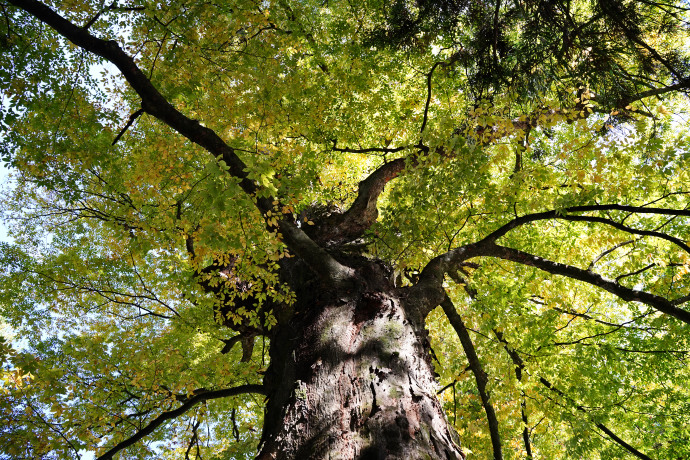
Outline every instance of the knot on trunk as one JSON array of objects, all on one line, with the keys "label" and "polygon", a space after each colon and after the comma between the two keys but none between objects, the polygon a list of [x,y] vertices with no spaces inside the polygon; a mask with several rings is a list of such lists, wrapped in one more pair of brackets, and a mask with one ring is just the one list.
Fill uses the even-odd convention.
[{"label": "knot on trunk", "polygon": [[385,295],[380,292],[375,292],[367,291],[362,294],[360,301],[357,304],[355,309],[354,322],[355,324],[359,324],[365,321],[372,319],[383,312],[387,307],[390,301]]}]

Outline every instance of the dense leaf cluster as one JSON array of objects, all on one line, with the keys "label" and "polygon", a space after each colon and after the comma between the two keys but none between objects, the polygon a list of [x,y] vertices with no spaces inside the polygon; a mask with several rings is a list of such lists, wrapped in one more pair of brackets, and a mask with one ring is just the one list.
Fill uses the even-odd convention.
[{"label": "dense leaf cluster", "polygon": [[4,193],[3,210],[13,241],[0,245],[0,360],[0,458],[77,458],[87,450],[106,459],[120,451],[129,458],[253,458],[263,423],[269,350],[277,330],[291,325],[302,297],[314,294],[318,282],[345,290],[351,268],[375,259],[403,291],[428,295],[426,318],[439,376],[439,397],[470,458],[684,458],[690,455],[690,311],[690,188],[688,3],[684,2],[603,0],[387,1],[155,1],[11,0],[0,2],[0,154],[13,175]]},{"label": "dense leaf cluster", "polygon": [[[552,89],[554,81],[576,85],[587,84],[600,96],[600,102],[606,106],[626,105],[645,87],[657,82],[662,75],[670,76],[674,83],[686,83],[690,77],[687,59],[682,41],[687,27],[684,17],[686,8],[672,3],[604,0],[582,2],[541,0],[481,2],[469,1],[400,1],[393,2],[385,7],[385,21],[371,31],[370,42],[378,46],[400,49],[418,49],[433,46],[452,51],[456,67],[468,75],[468,82],[477,98],[491,97],[498,92],[513,90],[519,98],[537,97]],[[647,42],[652,35],[664,35],[665,43]]]}]

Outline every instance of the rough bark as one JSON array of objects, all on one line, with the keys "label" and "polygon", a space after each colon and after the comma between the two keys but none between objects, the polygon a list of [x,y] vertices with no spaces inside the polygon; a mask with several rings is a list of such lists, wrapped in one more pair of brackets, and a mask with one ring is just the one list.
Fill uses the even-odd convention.
[{"label": "rough bark", "polygon": [[[334,213],[326,218],[312,229],[307,228],[305,232],[317,243],[331,247],[351,242],[359,238],[371,227],[378,217],[377,201],[388,182],[392,180],[402,173],[407,164],[414,164],[416,160],[411,156],[410,158],[399,158],[384,164],[374,171],[365,179],[359,183],[357,197],[349,209],[343,213]],[[401,149],[388,149],[393,152]]]},{"label": "rough bark", "polygon": [[276,332],[271,344],[271,366],[266,376],[269,397],[259,459],[463,459],[457,435],[449,425],[436,396],[437,384],[430,356],[428,337],[419,310],[405,295],[405,291],[393,287],[383,269],[374,262],[368,262],[357,271],[356,287],[350,291],[338,292],[323,286],[305,293],[289,326]]}]

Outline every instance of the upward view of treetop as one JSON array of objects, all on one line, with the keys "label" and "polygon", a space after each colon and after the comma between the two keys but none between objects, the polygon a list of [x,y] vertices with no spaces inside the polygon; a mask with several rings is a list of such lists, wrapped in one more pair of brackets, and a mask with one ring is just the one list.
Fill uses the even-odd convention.
[{"label": "upward view of treetop", "polygon": [[0,244],[0,458],[5,459],[563,459],[690,459],[690,113],[690,4],[682,1],[568,0],[368,0],[185,0],[165,3],[146,0],[0,0],[1,157],[13,176],[4,189],[2,208],[12,241]]}]

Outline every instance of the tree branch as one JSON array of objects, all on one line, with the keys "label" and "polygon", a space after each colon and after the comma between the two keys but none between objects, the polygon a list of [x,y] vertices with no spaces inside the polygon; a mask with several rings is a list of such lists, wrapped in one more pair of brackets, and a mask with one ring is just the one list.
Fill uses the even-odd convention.
[{"label": "tree branch", "polygon": [[[526,396],[524,390],[519,389],[522,397],[521,404],[521,417],[523,424],[523,442],[525,446],[526,456],[526,460],[532,460],[533,456],[531,447],[529,425],[527,414]],[[477,291],[469,285],[469,283],[460,275],[456,273],[458,277],[450,276],[457,283],[461,283],[469,296],[473,301],[476,300]],[[519,366],[516,360],[512,355],[507,346],[506,349],[513,360],[515,367],[516,378],[520,383],[522,380],[522,372],[524,365]],[[445,300],[444,303],[441,305],[452,326],[457,330],[454,323],[455,319],[451,318],[453,314],[457,315],[457,311],[454,307],[450,312],[446,311]],[[501,342],[502,335],[498,330],[491,329]],[[521,359],[517,353],[513,351],[516,355],[517,359]],[[494,442],[492,437],[492,443]]]},{"label": "tree branch", "polygon": [[117,5],[116,1],[113,1],[110,5],[104,8],[94,15],[82,28],[86,30],[90,28],[101,16],[101,15],[107,11],[123,11],[127,12],[138,11],[142,11],[146,8],[142,6],[126,7],[121,7]]},{"label": "tree branch", "polygon": [[597,205],[575,206],[560,210],[555,210],[538,213],[528,214],[514,219],[488,235],[484,240],[493,242],[519,226],[536,221],[550,219],[559,219],[577,221],[585,221],[598,222],[613,226],[621,230],[631,233],[662,238],[677,244],[685,250],[690,252],[690,248],[681,240],[659,232],[633,229],[624,225],[611,220],[592,216],[568,216],[566,213],[604,211],[619,211],[643,214],[654,214],[680,216],[690,216],[690,210],[686,209],[678,210],[674,209],[624,205],[616,204],[607,204],[603,205]]},{"label": "tree branch", "polygon": [[399,158],[381,166],[359,183],[358,194],[354,202],[346,212],[332,215],[315,230],[314,240],[330,245],[339,245],[356,239],[375,223],[378,216],[377,202],[378,198],[383,191],[387,183],[399,175],[404,169],[408,160],[404,158]]},{"label": "tree branch", "polygon": [[485,243],[483,247],[483,255],[495,257],[538,268],[549,273],[579,280],[603,289],[626,301],[635,301],[647,305],[684,322],[690,324],[690,312],[677,307],[670,301],[663,297],[643,291],[626,287],[619,284],[598,274],[575,267],[555,262],[527,253],[514,249],[501,246],[491,243]]},{"label": "tree branch", "polygon": [[249,384],[231,388],[202,392],[192,397],[179,407],[173,410],[164,412],[152,421],[146,426],[130,437],[114,446],[105,453],[97,458],[97,460],[112,460],[114,455],[120,451],[132,445],[152,433],[157,428],[168,420],[176,418],[183,414],[197,404],[201,402],[209,400],[234,396],[241,394],[252,393],[267,394],[264,386],[256,384]]},{"label": "tree branch", "polygon": [[671,75],[681,82],[688,82],[687,76],[684,75],[675,68],[672,63],[659,54],[659,52],[648,44],[640,37],[640,33],[630,29],[621,18],[619,6],[613,2],[609,3],[603,3],[603,5],[608,5],[604,12],[609,19],[622,30],[626,37],[632,42],[645,49],[660,63],[668,70]]},{"label": "tree branch", "polygon": [[[476,133],[477,143],[481,145],[487,145],[515,132],[520,131],[526,132],[531,129],[539,126],[541,117],[545,115],[549,116],[560,115],[568,117],[566,122],[571,123],[580,119],[587,119],[592,112],[607,114],[615,110],[631,113],[628,107],[631,103],[650,97],[658,96],[675,91],[690,89],[690,79],[686,79],[672,85],[654,88],[639,93],[616,102],[612,107],[599,108],[585,105],[581,102],[570,108],[559,108],[541,109],[531,114],[512,119],[509,123],[510,128],[499,129],[495,126],[485,126]],[[589,101],[599,104],[603,101],[593,94]],[[651,117],[655,117],[650,113],[638,110],[634,113]]]},{"label": "tree branch", "polygon": [[618,105],[625,106],[631,103],[649,97],[655,96],[659,96],[673,91],[690,89],[690,81],[685,81],[667,86],[655,88],[650,89],[636,94],[634,98],[630,98],[623,101]]},{"label": "tree branch", "polygon": [[142,107],[145,112],[159,119],[193,142],[198,144],[216,157],[220,156],[229,168],[229,173],[240,180],[240,186],[248,195],[255,195],[258,186],[247,177],[246,166],[233,150],[211,129],[201,126],[198,121],[189,118],[173,107],[170,103],[156,88],[139,68],[131,57],[122,50],[116,41],[99,39],[84,29],[73,24],[42,3],[36,0],[9,0],[12,5],[24,10],[49,26],[80,48],[104,58],[116,66],[132,88],[142,98]]},{"label": "tree branch", "polygon": [[[413,154],[406,158],[399,158],[381,166],[359,184],[358,196],[348,211],[343,214],[336,214],[316,239],[335,245],[354,240],[363,234],[378,218],[377,199],[389,181],[397,177],[407,164],[414,165],[417,161],[417,154]],[[448,60],[435,62],[427,75],[427,94],[420,133],[423,134],[428,121],[428,113],[432,96],[432,80],[434,72],[439,66],[448,67],[461,58],[462,52],[456,52]],[[394,153],[412,147],[419,149],[417,153],[429,151],[429,147],[423,144],[423,140],[420,139],[419,143],[413,146],[403,146],[395,148],[340,149],[336,147],[336,140],[333,141],[333,150],[338,151],[357,153],[367,153],[371,152]]]},{"label": "tree branch", "polygon": [[[315,239],[336,245],[356,239],[375,222],[378,215],[376,201],[388,181],[392,180],[404,169],[405,159],[400,158],[380,167],[360,183],[358,197],[346,214],[336,214]],[[630,212],[690,216],[690,210],[675,210],[613,204],[607,205],[575,206],[562,211],[534,214],[517,219],[498,230],[495,236],[497,238],[511,229],[525,223],[543,219],[558,218],[574,221],[578,220],[603,223],[634,234],[659,237],[678,245],[690,253],[690,247],[681,240],[659,232],[636,230],[613,221],[598,217],[589,217],[563,216],[564,212],[579,212],[605,210],[620,210]],[[454,56],[447,62],[436,62],[427,75],[427,96],[421,132],[426,128],[428,112],[431,95],[431,80],[434,70],[440,65],[445,67],[458,58]],[[538,125],[539,115],[533,115],[524,119],[513,120],[512,125],[513,129],[524,131],[526,136],[532,128]],[[494,131],[488,126],[478,134],[480,144],[488,144],[511,133],[507,131]],[[384,148],[350,149],[337,148],[334,140],[333,150],[337,151],[358,153],[381,152],[397,152],[410,147],[408,146],[390,149]],[[647,91],[639,94],[637,100],[690,86],[684,83]],[[518,152],[514,172],[520,170],[520,161]],[[567,113],[562,110],[549,110],[550,114]],[[412,155],[406,160],[413,164],[417,155]],[[429,149],[420,143],[415,146],[421,150]],[[588,113],[583,108],[582,113]]]},{"label": "tree branch", "polygon": [[[216,158],[224,162],[230,175],[238,179],[240,188],[248,195],[254,198],[257,208],[264,214],[273,209],[272,199],[256,197],[260,187],[248,177],[248,168],[232,147],[227,144],[212,130],[203,126],[197,121],[186,116],[176,109],[156,88],[128,54],[113,40],[107,41],[91,35],[88,31],[73,24],[42,3],[36,0],[9,0],[11,4],[27,12],[54,29],[58,33],[79,47],[103,58],[115,65],[120,71],[131,87],[142,99],[142,109],[169,126],[192,142],[198,144]],[[343,280],[343,276],[349,276],[349,270],[330,256],[293,223],[283,218],[278,224],[285,243],[295,254],[301,258],[322,278],[333,278],[337,283]]]},{"label": "tree branch", "polygon": [[[515,367],[516,379],[520,382],[522,382],[523,372],[525,368],[524,362],[516,350],[511,348],[501,332],[493,328],[492,330],[497,339],[502,343],[505,350],[511,359]],[[531,445],[530,442],[528,424],[528,420],[526,412],[526,396],[524,390],[520,390],[522,396],[521,407],[521,417],[524,425],[523,430],[523,440],[526,450],[528,459],[532,459]]]},{"label": "tree branch", "polygon": [[410,146],[403,146],[391,148],[385,147],[359,148],[361,149],[345,148],[337,148],[337,140],[332,140],[333,144],[332,150],[337,152],[354,153],[362,154],[367,153],[372,153],[377,152],[385,154],[386,153],[396,153],[406,149],[410,148]]},{"label": "tree branch", "polygon": [[[516,375],[519,381],[522,377],[522,373],[526,368],[524,361],[514,348],[511,347],[501,332],[494,330],[494,334],[501,343],[513,362],[516,368]],[[634,455],[644,460],[652,460],[647,456],[640,452],[617,436],[602,423],[597,423],[594,425],[602,431],[613,440]],[[566,396],[563,392],[554,387],[549,381],[542,377],[539,377],[539,381],[550,390],[555,392],[560,396],[574,404],[577,410],[586,414],[585,408],[579,405]],[[523,409],[523,419],[525,417]],[[528,434],[523,435],[528,437]]]},{"label": "tree branch", "polygon": [[572,266],[555,262],[518,250],[498,245],[493,242],[493,234],[478,242],[466,245],[447,252],[434,258],[425,266],[420,275],[418,283],[410,289],[411,294],[424,304],[428,310],[421,313],[426,314],[434,307],[442,303],[445,293],[443,289],[443,282],[445,274],[458,269],[464,261],[477,257],[494,257],[537,268],[549,273],[585,282],[605,290],[626,301],[633,301],[642,303],[686,323],[690,324],[690,312],[677,307],[672,301],[660,296],[636,289],[623,286],[598,274]]},{"label": "tree branch", "polygon": [[450,298],[447,295],[441,305],[450,323],[456,332],[460,340],[469,363],[469,366],[475,376],[475,380],[482,404],[486,413],[495,460],[502,460],[502,453],[498,422],[493,406],[490,401],[490,395],[486,388],[488,380],[487,375],[482,366],[466,327]]},{"label": "tree branch", "polygon": [[589,271],[593,270],[596,264],[603,258],[623,246],[637,242],[634,240],[628,240],[623,242],[622,242],[615,245],[611,248],[606,250],[597,256],[589,265],[587,269]]},{"label": "tree branch", "polygon": [[428,112],[432,95],[432,82],[433,74],[435,70],[438,66],[443,64],[443,62],[435,62],[427,75],[427,96],[424,110],[423,115],[423,119],[422,124],[420,129],[420,133],[423,133],[426,127],[428,119]]},{"label": "tree branch", "polygon": [[[595,423],[595,426],[601,430],[615,442],[635,456],[643,460],[652,460],[650,457],[639,451],[616,435],[602,423]],[[540,383],[550,390],[554,392],[574,405],[577,410],[586,414],[586,409],[574,401],[557,388],[549,381],[543,377],[539,377]]]}]

